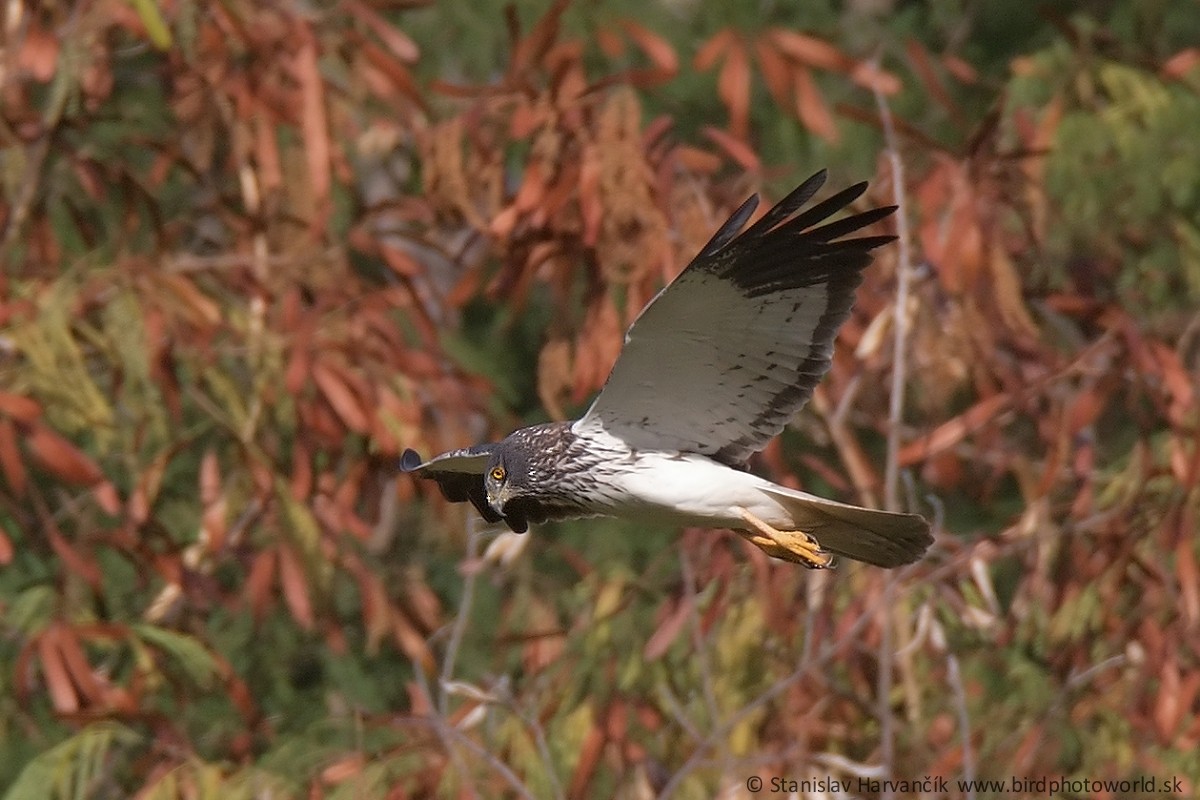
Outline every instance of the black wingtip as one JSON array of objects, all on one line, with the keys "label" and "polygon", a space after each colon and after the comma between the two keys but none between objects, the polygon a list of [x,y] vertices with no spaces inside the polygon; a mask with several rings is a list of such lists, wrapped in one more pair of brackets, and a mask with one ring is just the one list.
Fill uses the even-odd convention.
[{"label": "black wingtip", "polygon": [[410,472],[415,470],[424,462],[419,454],[413,449],[406,449],[401,456],[400,461],[400,470],[403,472]]}]

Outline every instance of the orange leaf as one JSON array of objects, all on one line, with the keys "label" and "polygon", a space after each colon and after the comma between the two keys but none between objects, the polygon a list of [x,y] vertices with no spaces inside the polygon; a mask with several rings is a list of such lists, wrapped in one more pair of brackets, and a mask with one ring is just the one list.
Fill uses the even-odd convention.
[{"label": "orange leaf", "polygon": [[79,698],[71,681],[60,650],[57,646],[56,638],[58,632],[57,627],[52,625],[38,638],[38,651],[43,673],[51,699],[52,704],[58,713],[74,713],[80,709]]},{"label": "orange leaf", "polygon": [[718,76],[718,95],[729,111],[731,133],[740,140],[747,140],[749,131],[750,73],[747,53],[739,41],[728,49],[727,56]]},{"label": "orange leaf", "polygon": [[257,169],[257,178],[264,193],[274,192],[283,186],[283,173],[276,136],[277,128],[275,117],[266,108],[253,115],[254,143],[254,152]]},{"label": "orange leaf", "polygon": [[1188,506],[1180,515],[1180,535],[1176,550],[1176,572],[1182,597],[1181,605],[1184,618],[1193,629],[1200,621],[1200,571],[1197,567],[1195,551],[1194,531],[1195,515],[1192,510],[1195,506]]},{"label": "orange leaf", "polygon": [[711,68],[722,54],[736,41],[737,37],[733,30],[725,29],[712,37],[699,48],[693,60],[693,66],[698,71],[705,71]]},{"label": "orange leaf", "polygon": [[780,51],[795,60],[812,67],[834,71],[849,72],[857,62],[827,42],[808,35],[782,29],[773,29],[768,35],[772,38]]},{"label": "orange leaf", "polygon": [[249,574],[245,582],[244,595],[248,600],[252,614],[257,620],[261,620],[265,615],[269,603],[271,587],[274,581],[278,557],[276,550],[265,550],[255,556],[251,564]]},{"label": "orange leaf", "polygon": [[600,196],[601,158],[595,146],[588,145],[584,148],[579,176],[578,194],[583,227],[582,238],[585,245],[593,248],[599,240],[604,216],[604,207]]},{"label": "orange leaf", "polygon": [[16,55],[16,64],[19,69],[43,84],[54,78],[61,46],[58,38],[35,23],[26,31]]},{"label": "orange leaf", "polygon": [[901,90],[902,86],[901,82],[894,74],[882,69],[877,65],[869,61],[859,61],[850,72],[851,81],[868,90],[887,96],[893,96]]},{"label": "orange leaf", "polygon": [[295,620],[303,629],[310,630],[314,627],[315,619],[308,584],[298,555],[290,547],[282,547],[278,550],[280,581],[285,601]]},{"label": "orange leaf", "polygon": [[1200,63],[1200,49],[1193,47],[1184,49],[1168,59],[1160,69],[1160,73],[1163,77],[1171,79],[1180,79]]},{"label": "orange leaf", "polygon": [[913,441],[901,449],[898,455],[898,463],[902,466],[907,466],[954,446],[1004,411],[1010,402],[1009,395],[997,394],[983,400],[963,413],[939,426],[927,436]]},{"label": "orange leaf", "polygon": [[629,19],[623,19],[620,23],[630,37],[656,66],[665,74],[673,76],[678,72],[678,57],[673,47],[663,38]]},{"label": "orange leaf", "polygon": [[99,508],[111,516],[117,516],[121,510],[121,498],[114,484],[108,480],[104,480],[92,487],[91,493]]},{"label": "orange leaf", "polygon": [[392,615],[393,621],[393,630],[397,641],[402,651],[428,674],[433,674],[436,668],[433,656],[424,638],[408,619],[405,614],[398,610]]},{"label": "orange leaf", "polygon": [[796,107],[799,118],[810,131],[830,143],[836,143],[839,138],[838,131],[832,115],[808,69],[798,68],[793,72],[796,95]]},{"label": "orange leaf", "polygon": [[679,601],[674,611],[666,616],[655,632],[648,639],[643,650],[643,659],[648,662],[656,660],[664,655],[683,629],[692,611],[694,601],[691,594]]},{"label": "orange leaf", "polygon": [[1171,742],[1185,709],[1180,701],[1181,677],[1177,662],[1173,657],[1168,657],[1162,665],[1153,718],[1160,740],[1165,743]]},{"label": "orange leaf", "polygon": [[618,34],[607,28],[601,28],[595,32],[597,42],[601,50],[608,58],[613,59],[619,58],[624,53],[625,47],[625,42]]},{"label": "orange leaf", "polygon": [[341,758],[324,768],[320,774],[321,781],[330,785],[335,785],[360,774],[367,763],[366,756],[358,752]]},{"label": "orange leaf", "polygon": [[361,0],[346,0],[344,7],[351,13],[359,18],[387,47],[399,59],[410,64],[416,63],[420,56],[420,50],[417,44],[405,33],[391,24]]},{"label": "orange leaf", "polygon": [[314,231],[324,225],[323,214],[329,205],[331,182],[330,167],[331,163],[330,146],[325,108],[324,85],[319,71],[316,42],[308,25],[297,25],[298,40],[293,63],[294,75],[301,88],[300,125],[303,135],[310,184],[308,189],[314,197],[318,209],[323,210],[311,221]]},{"label": "orange leaf", "polygon": [[746,171],[756,173],[760,171],[761,165],[759,158],[750,147],[744,142],[719,129],[706,125],[702,130],[703,134],[723,150]]},{"label": "orange leaf", "polygon": [[7,535],[0,531],[0,566],[5,566],[11,563],[14,555],[14,549],[11,541]]},{"label": "orange leaf", "polygon": [[960,82],[968,85],[972,85],[978,82],[978,74],[974,67],[963,59],[951,54],[943,54],[941,58],[944,68]]},{"label": "orange leaf", "polygon": [[510,74],[518,73],[532,66],[541,60],[557,38],[561,18],[569,3],[569,0],[555,0],[552,6],[535,24],[529,33],[519,41],[513,49],[513,54],[510,61]]},{"label": "orange leaf", "polygon": [[207,505],[216,501],[220,497],[221,486],[220,467],[215,451],[209,447],[202,457],[199,473],[199,489],[201,503]]},{"label": "orange leaf", "polygon": [[61,533],[51,518],[47,515],[42,520],[46,535],[56,555],[61,559],[68,569],[81,577],[94,589],[100,589],[102,578],[101,572],[95,562],[81,555]]},{"label": "orange leaf", "polygon": [[687,145],[678,145],[672,152],[674,159],[684,168],[693,173],[710,175],[719,170],[722,164],[720,157],[698,148]]},{"label": "orange leaf", "polygon": [[937,73],[928,52],[922,43],[915,39],[910,38],[905,45],[907,55],[917,75],[920,79],[930,97],[949,112],[955,119],[959,116],[957,107]]},{"label": "orange leaf", "polygon": [[587,789],[602,756],[607,739],[602,728],[598,724],[593,723],[587,733],[580,749],[577,764],[572,776],[568,796],[573,797],[584,797],[590,794]]},{"label": "orange leaf", "polygon": [[402,277],[410,278],[420,276],[424,271],[421,265],[407,252],[393,245],[380,243],[379,251],[389,268]]},{"label": "orange leaf", "polygon": [[90,705],[102,702],[105,694],[104,688],[97,678],[85,655],[77,634],[72,628],[60,625],[54,638],[60,652],[69,677],[76,688],[78,695]]},{"label": "orange leaf", "polygon": [[761,37],[755,41],[755,50],[765,83],[769,92],[777,105],[782,108],[786,108],[790,103],[792,95],[791,87],[792,75],[792,70],[787,61],[773,45],[769,38]]},{"label": "orange leaf", "polygon": [[543,165],[537,161],[531,161],[526,167],[521,185],[518,189],[513,201],[513,205],[519,212],[528,212],[537,209],[546,193],[546,183]]},{"label": "orange leaf", "polygon": [[32,456],[47,470],[66,483],[83,486],[91,486],[102,480],[104,476],[101,470],[89,457],[67,440],[51,429],[41,424],[36,424],[31,427],[25,441]]},{"label": "orange leaf", "polygon": [[23,395],[0,391],[0,413],[20,422],[28,424],[35,422],[41,416],[42,410],[41,405],[36,401]]},{"label": "orange leaf", "polygon": [[0,468],[10,488],[15,496],[19,497],[24,495],[28,481],[28,476],[18,446],[15,427],[11,419],[0,418]]},{"label": "orange leaf", "polygon": [[365,434],[370,428],[368,413],[358,398],[340,377],[324,363],[318,362],[313,365],[312,372],[314,381],[344,424],[351,430]]}]

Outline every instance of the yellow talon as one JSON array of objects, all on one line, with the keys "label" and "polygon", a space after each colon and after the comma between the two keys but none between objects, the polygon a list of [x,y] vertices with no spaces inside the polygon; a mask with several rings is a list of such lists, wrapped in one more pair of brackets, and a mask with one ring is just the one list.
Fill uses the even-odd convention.
[{"label": "yellow talon", "polygon": [[769,525],[746,510],[741,509],[742,517],[753,530],[738,530],[739,535],[758,547],[769,556],[801,565],[811,569],[823,569],[833,567],[834,557],[822,548],[817,540],[807,533],[800,531],[780,531]]}]

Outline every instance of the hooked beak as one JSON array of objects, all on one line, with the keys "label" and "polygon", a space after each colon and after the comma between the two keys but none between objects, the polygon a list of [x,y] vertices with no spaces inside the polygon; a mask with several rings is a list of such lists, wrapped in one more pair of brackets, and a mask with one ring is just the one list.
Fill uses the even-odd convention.
[{"label": "hooked beak", "polygon": [[508,486],[502,486],[497,493],[493,494],[490,490],[487,494],[487,501],[492,510],[503,517],[503,509],[510,497],[510,492]]}]

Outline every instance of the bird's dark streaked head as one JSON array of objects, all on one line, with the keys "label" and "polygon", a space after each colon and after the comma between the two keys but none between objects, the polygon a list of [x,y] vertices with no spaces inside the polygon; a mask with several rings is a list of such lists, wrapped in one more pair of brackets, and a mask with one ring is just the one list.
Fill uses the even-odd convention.
[{"label": "bird's dark streaked head", "polygon": [[508,443],[502,441],[490,458],[484,474],[484,486],[488,504],[496,513],[503,514],[505,505],[512,500],[522,497],[531,487],[528,457],[519,446],[504,446]]},{"label": "bird's dark streaked head", "polygon": [[573,463],[575,459],[563,458],[576,437],[570,431],[570,423],[560,422],[521,428],[495,445],[483,475],[485,493],[489,506],[498,513],[505,514],[504,508],[514,501],[531,501],[537,503],[571,504],[574,500],[571,487],[563,487],[563,479],[573,471],[566,466]]}]

